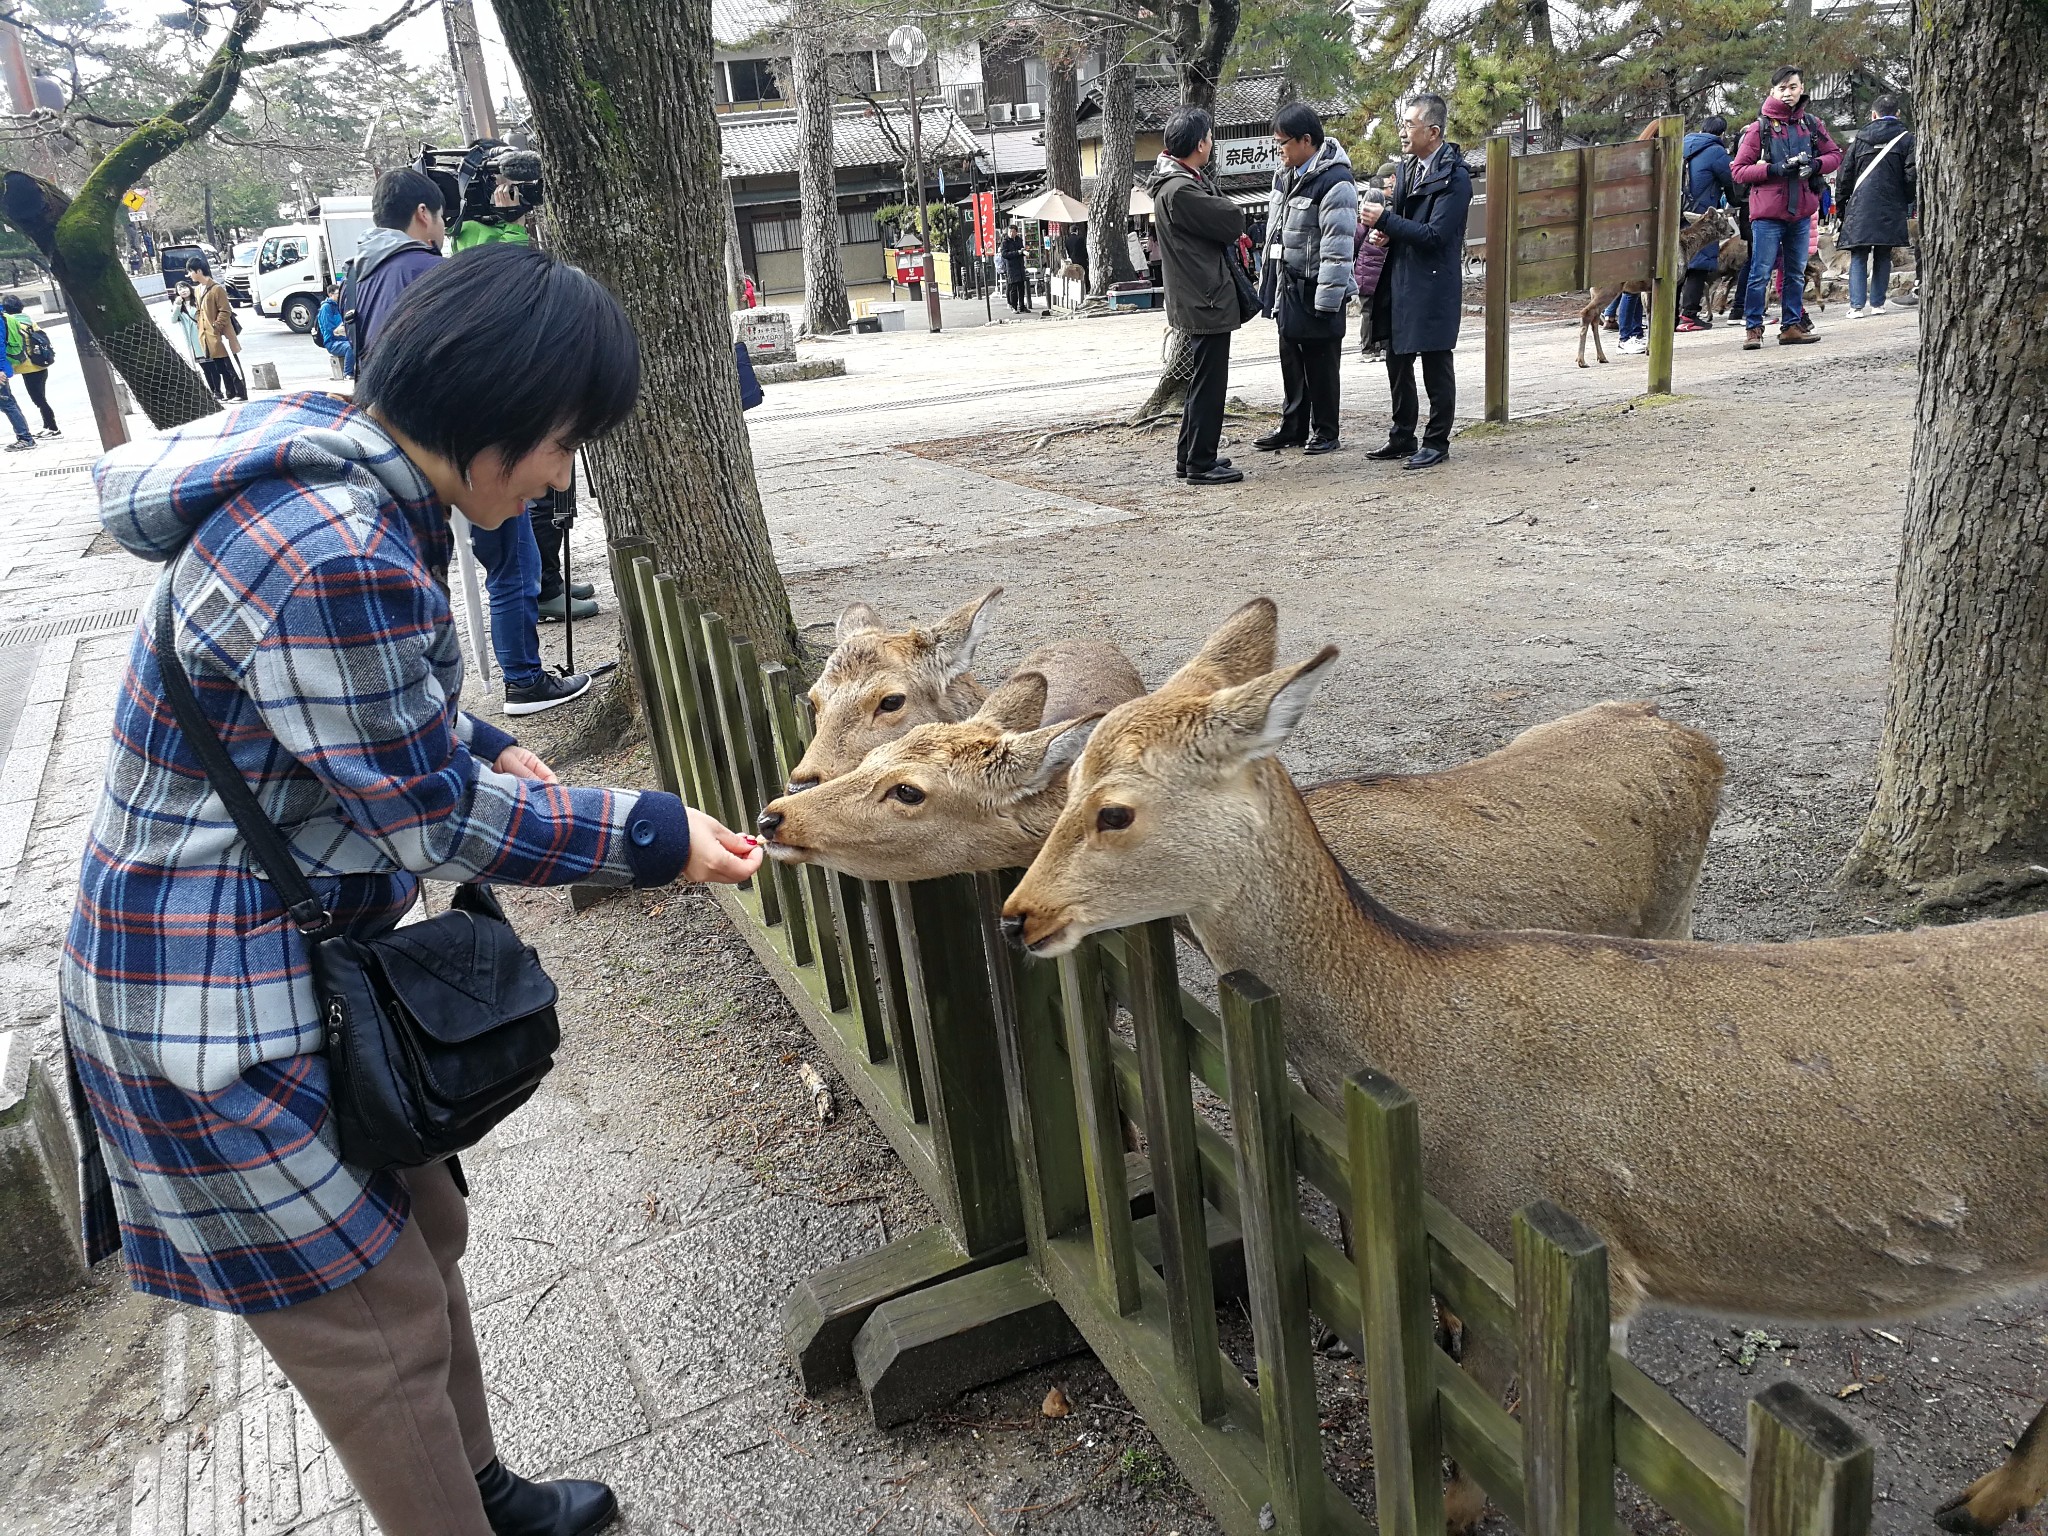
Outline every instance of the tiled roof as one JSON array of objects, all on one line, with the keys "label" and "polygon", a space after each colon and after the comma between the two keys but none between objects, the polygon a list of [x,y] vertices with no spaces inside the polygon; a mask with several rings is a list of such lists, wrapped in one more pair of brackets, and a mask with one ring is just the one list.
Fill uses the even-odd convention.
[{"label": "tiled roof", "polygon": [[[730,113],[720,117],[725,177],[795,174],[799,170],[796,121],[794,111]],[[836,109],[834,125],[834,163],[836,169],[901,165],[909,139],[909,112],[901,108],[887,112],[895,137],[894,144],[870,108],[864,105]],[[920,107],[922,143],[927,158],[962,159],[978,154],[980,145],[948,106]]]},{"label": "tiled roof", "polygon": [[[1219,87],[1211,116],[1219,128],[1269,123],[1280,103],[1281,75],[1242,75]],[[1169,77],[1140,78],[1135,89],[1136,123],[1140,131],[1160,129],[1181,104],[1179,82]],[[1099,138],[1102,83],[1099,77],[1083,93],[1078,112],[1082,138]],[[1327,115],[1339,109],[1333,104],[1310,103]]]},{"label": "tiled roof", "polygon": [[714,48],[731,49],[744,47],[779,24],[786,9],[784,0],[712,0],[712,24]]},{"label": "tiled roof", "polygon": [[1011,130],[983,129],[973,135],[981,146],[984,169],[992,162],[996,175],[1003,177],[1043,171],[1047,161],[1042,129],[1019,128]]}]

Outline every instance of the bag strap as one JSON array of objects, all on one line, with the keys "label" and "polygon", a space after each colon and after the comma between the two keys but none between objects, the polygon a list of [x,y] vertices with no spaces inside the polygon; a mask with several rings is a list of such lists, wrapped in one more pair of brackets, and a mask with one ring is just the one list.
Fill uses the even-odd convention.
[{"label": "bag strap", "polygon": [[187,741],[201,761],[207,777],[258,862],[286,904],[293,923],[309,938],[324,937],[334,920],[295,859],[282,832],[264,812],[199,703],[189,679],[176,654],[171,583],[168,571],[163,581],[163,597],[157,618],[155,639],[164,692]]},{"label": "bag strap", "polygon": [[1903,131],[1888,140],[1868,163],[1859,168],[1856,180],[1859,184],[1876,169],[1895,146],[1909,135],[1907,131]]}]

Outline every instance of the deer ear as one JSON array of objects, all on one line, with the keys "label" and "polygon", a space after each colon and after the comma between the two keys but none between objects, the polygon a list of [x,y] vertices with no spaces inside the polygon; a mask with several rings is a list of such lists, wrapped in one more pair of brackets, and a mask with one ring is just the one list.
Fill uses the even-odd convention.
[{"label": "deer ear", "polygon": [[1009,738],[1005,745],[1014,765],[1027,771],[1023,780],[1012,787],[1012,799],[1019,800],[1040,793],[1077,761],[1102,718],[1099,712],[1076,720],[1064,721]]},{"label": "deer ear", "polygon": [[929,634],[937,646],[945,681],[950,684],[970,669],[974,653],[986,635],[990,622],[993,602],[1004,590],[996,585],[931,626]]},{"label": "deer ear", "polygon": [[1329,666],[1339,654],[1335,646],[1326,646],[1308,661],[1274,671],[1251,682],[1215,694],[1210,703],[1212,722],[1228,733],[1228,753],[1241,761],[1250,761],[1273,755],[1290,737],[1305,712],[1315,690],[1328,674]]},{"label": "deer ear", "polygon": [[1277,651],[1277,606],[1270,598],[1258,597],[1242,606],[1211,634],[1196,654],[1169,681],[1168,686],[1184,681],[1213,689],[1243,684],[1273,669]]},{"label": "deer ear", "polygon": [[857,633],[873,630],[881,630],[884,626],[881,617],[873,607],[864,601],[857,601],[848,605],[839,616],[835,628],[835,640],[841,643]]},{"label": "deer ear", "polygon": [[1036,729],[1043,719],[1048,689],[1047,681],[1042,673],[1033,670],[1016,673],[990,694],[974,717],[993,724],[1005,732],[1024,732]]}]

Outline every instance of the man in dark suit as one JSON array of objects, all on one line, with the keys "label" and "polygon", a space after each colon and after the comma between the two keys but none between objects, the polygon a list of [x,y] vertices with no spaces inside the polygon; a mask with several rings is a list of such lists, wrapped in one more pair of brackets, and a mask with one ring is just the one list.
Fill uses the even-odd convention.
[{"label": "man in dark suit", "polygon": [[[1393,420],[1388,443],[1367,456],[1379,460],[1405,459],[1407,469],[1423,469],[1446,462],[1455,406],[1455,373],[1452,356],[1463,311],[1463,246],[1473,184],[1459,146],[1444,139],[1448,108],[1442,96],[1421,93],[1407,101],[1399,128],[1405,155],[1392,199],[1384,206],[1368,203],[1360,209],[1360,220],[1387,249],[1387,260],[1374,297],[1371,338],[1386,345]],[[1429,418],[1418,449],[1416,434],[1419,406],[1413,369],[1419,355],[1430,404]]]}]

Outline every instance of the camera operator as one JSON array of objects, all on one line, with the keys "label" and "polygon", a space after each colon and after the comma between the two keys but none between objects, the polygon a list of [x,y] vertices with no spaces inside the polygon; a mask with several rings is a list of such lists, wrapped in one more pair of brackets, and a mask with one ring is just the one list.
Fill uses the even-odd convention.
[{"label": "camera operator", "polygon": [[1805,110],[1807,98],[1799,68],[1785,65],[1776,71],[1759,119],[1743,133],[1733,166],[1734,181],[1750,188],[1749,207],[1752,237],[1746,304],[1744,350],[1756,350],[1762,343],[1765,309],[1772,270],[1781,271],[1781,345],[1808,344],[1817,339],[1803,304],[1804,275],[1814,218],[1820,207],[1818,185],[1841,164],[1842,152],[1818,117]]}]

